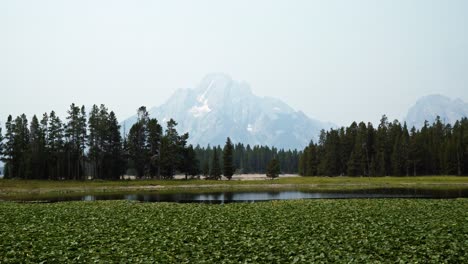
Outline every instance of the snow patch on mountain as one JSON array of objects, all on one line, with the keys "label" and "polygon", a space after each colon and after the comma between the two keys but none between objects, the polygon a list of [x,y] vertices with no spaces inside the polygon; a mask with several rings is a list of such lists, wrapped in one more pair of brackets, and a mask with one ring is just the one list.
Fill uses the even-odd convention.
[{"label": "snow patch on mountain", "polygon": [[194,106],[188,111],[196,118],[201,117],[206,114],[212,111],[208,104],[208,100],[206,99],[200,99],[204,101],[201,101],[202,105],[200,106]]}]

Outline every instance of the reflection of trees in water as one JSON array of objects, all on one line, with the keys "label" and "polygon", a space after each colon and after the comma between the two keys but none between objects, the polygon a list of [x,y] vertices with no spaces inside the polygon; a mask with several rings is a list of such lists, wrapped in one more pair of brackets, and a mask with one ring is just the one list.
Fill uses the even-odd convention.
[{"label": "reflection of trees in water", "polygon": [[214,200],[222,200],[223,193],[215,193],[213,194]]},{"label": "reflection of trees in water", "polygon": [[16,198],[16,200],[27,201],[42,201],[49,202],[72,201],[122,200],[148,202],[204,202],[208,201],[221,203],[225,202],[240,201],[250,202],[252,201],[267,200],[313,198],[392,198],[398,197],[407,198],[468,198],[468,187],[452,188],[440,189],[404,188],[386,188],[368,189],[346,190],[325,190],[317,192],[308,191],[302,192],[289,191],[237,192],[197,193],[173,193],[169,194],[151,193],[140,193],[104,194],[94,195],[90,194],[78,195],[60,195],[49,197],[40,198],[36,197]]},{"label": "reflection of trees in water", "polygon": [[234,193],[232,192],[225,192],[224,195],[224,200],[227,201],[233,201],[234,197]]},{"label": "reflection of trees in water", "polygon": [[280,192],[268,192],[267,195],[268,193],[268,197],[273,198],[278,198],[280,196]]}]

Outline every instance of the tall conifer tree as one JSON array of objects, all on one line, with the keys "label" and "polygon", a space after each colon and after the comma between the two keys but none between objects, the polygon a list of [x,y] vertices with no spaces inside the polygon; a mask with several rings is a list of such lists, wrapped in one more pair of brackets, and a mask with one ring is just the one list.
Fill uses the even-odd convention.
[{"label": "tall conifer tree", "polygon": [[214,148],[213,151],[212,163],[210,172],[209,179],[214,180],[220,180],[221,178],[221,169],[218,152],[217,148]]},{"label": "tall conifer tree", "polygon": [[223,175],[230,181],[234,173],[233,158],[233,145],[230,138],[228,137],[225,145],[223,151]]}]

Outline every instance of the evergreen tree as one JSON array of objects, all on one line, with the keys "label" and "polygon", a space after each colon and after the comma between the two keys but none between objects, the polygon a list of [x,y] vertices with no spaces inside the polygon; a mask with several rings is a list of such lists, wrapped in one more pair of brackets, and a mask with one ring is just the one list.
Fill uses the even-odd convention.
[{"label": "evergreen tree", "polygon": [[9,115],[5,124],[6,129],[5,138],[6,142],[4,144],[3,154],[2,161],[5,162],[5,168],[4,177],[8,179],[8,178],[12,178],[14,177],[14,173],[11,168],[10,170],[10,165],[13,161],[15,157],[14,156],[14,140],[15,136],[14,131],[14,125],[11,114]]},{"label": "evergreen tree", "polygon": [[400,145],[401,143],[401,148],[400,150],[402,171],[403,175],[408,176],[409,176],[410,171],[409,164],[409,134],[406,123],[405,121],[403,128],[401,136]]},{"label": "evergreen tree", "polygon": [[184,166],[183,171],[185,175],[186,180],[189,174],[193,179],[196,176],[198,176],[200,172],[199,167],[199,161],[196,156],[196,154],[194,150],[192,145],[189,145],[184,151]]},{"label": "evergreen tree", "polygon": [[376,176],[387,176],[387,172],[388,172],[387,168],[388,150],[388,134],[387,136],[388,128],[388,121],[387,116],[383,115],[380,121],[376,134],[376,156],[375,160],[376,172]]},{"label": "evergreen tree", "polygon": [[17,117],[14,121],[14,127],[13,135],[14,133],[13,141],[12,158],[10,166],[9,165],[11,176],[14,178],[18,178],[29,179],[31,174],[29,148],[30,141],[28,123],[27,117],[23,114]]},{"label": "evergreen tree", "polygon": [[211,170],[210,171],[209,179],[214,180],[220,180],[221,178],[221,168],[219,160],[218,152],[217,148],[214,148],[213,153]]},{"label": "evergreen tree", "polygon": [[3,153],[3,143],[2,128],[0,123],[0,160],[1,160]]},{"label": "evergreen tree", "polygon": [[402,166],[402,161],[401,156],[402,158],[401,152],[402,154],[401,147],[401,142],[400,137],[397,137],[397,138],[394,144],[391,158],[392,170],[392,175],[395,176],[401,176],[402,174],[402,170],[403,164]]},{"label": "evergreen tree", "polygon": [[31,174],[31,179],[45,179],[47,174],[46,167],[47,157],[46,152],[46,147],[45,132],[41,126],[38,119],[34,114],[30,126],[30,159],[31,157],[30,163],[31,169],[32,167]]},{"label": "evergreen tree", "polygon": [[[188,132],[182,135],[177,138],[176,156],[178,161],[176,164],[176,170],[186,175],[189,174],[190,169],[191,171],[191,166],[187,166],[188,163],[192,162],[196,162],[198,167],[199,166],[198,162],[200,162],[196,159],[192,159],[191,155],[193,154],[188,152],[194,152],[193,147],[191,146],[187,147],[187,143],[189,136]],[[189,148],[193,148],[190,151]]]},{"label": "evergreen tree", "polygon": [[131,128],[128,135],[128,146],[129,156],[132,162],[137,174],[137,178],[141,178],[145,175],[146,163],[146,140],[144,130],[143,123],[137,121]]},{"label": "evergreen tree", "polygon": [[[299,160],[299,174],[305,176],[313,176],[317,175],[318,166],[317,151],[317,146],[311,141],[309,145],[304,149],[303,153],[301,153]],[[285,164],[286,165],[287,165],[292,162],[290,157],[288,158],[286,162],[282,166],[283,169]],[[289,150],[288,155],[289,156],[293,156]],[[281,157],[281,153],[280,151],[280,155]],[[281,161],[280,164],[282,164]]]},{"label": "evergreen tree", "polygon": [[[466,120],[466,118],[459,121],[458,121],[453,125],[452,140],[453,148],[455,159],[456,175],[462,175],[464,170],[464,166],[463,161],[467,159],[465,157],[464,144],[464,131],[463,124]],[[448,149],[447,152],[446,156],[450,155]]]},{"label": "evergreen tree", "polygon": [[181,145],[186,144],[180,142],[181,138],[180,138],[176,129],[177,122],[171,119],[167,122],[167,126],[165,134],[162,139],[161,144],[161,173],[164,179],[172,179],[174,176],[177,168],[180,168],[183,163],[183,155]]},{"label": "evergreen tree", "polygon": [[92,167],[91,169],[93,178],[96,178],[98,175],[98,165],[99,159],[101,152],[98,145],[99,139],[99,109],[97,105],[93,105],[89,115],[88,126],[88,139],[87,143],[88,149],[88,159],[92,162]]},{"label": "evergreen tree", "polygon": [[[88,126],[88,134],[81,124],[79,131],[84,131],[79,134],[81,138],[79,142],[83,142],[76,146],[84,146],[85,142],[88,147],[88,157],[91,166],[90,171],[94,179],[101,179],[114,180],[119,179],[122,174],[124,174],[127,164],[124,158],[122,138],[120,132],[120,126],[114,112],[109,110],[105,105],[102,104],[98,107],[97,105],[93,105],[89,115]],[[80,109],[81,115],[78,120],[81,122],[86,122],[84,107]],[[83,141],[85,138],[88,140]]]},{"label": "evergreen tree", "polygon": [[223,151],[223,175],[230,181],[234,173],[233,158],[233,145],[229,137],[228,137],[225,145]]},{"label": "evergreen tree", "polygon": [[5,137],[2,139],[6,142],[3,143],[2,160],[5,164],[5,168],[3,174],[5,175],[3,175],[6,179],[13,178],[15,173],[11,171],[9,164],[11,164],[13,160],[14,156],[15,133],[14,131],[15,129],[15,125],[13,121],[13,116],[9,115],[5,124],[6,131],[5,132]]},{"label": "evergreen tree", "polygon": [[[304,175],[311,176],[316,176],[317,174],[318,166],[318,162],[317,147],[312,141],[309,145],[308,153],[306,161],[308,165],[306,169],[306,174]],[[291,161],[287,162],[285,163],[288,164],[291,162]]]},{"label": "evergreen tree", "polygon": [[360,174],[359,163],[357,155],[355,151],[352,151],[349,159],[347,165],[347,175],[350,176],[359,176]]},{"label": "evergreen tree", "polygon": [[[138,119],[136,123],[131,127],[128,137],[128,148],[130,160],[131,160],[137,173],[137,177],[140,178],[144,177],[149,169],[149,162],[148,139],[148,131],[147,126],[149,119],[149,115],[146,110],[146,107],[142,106],[137,110]],[[164,147],[161,141],[161,149]]]},{"label": "evergreen tree", "polygon": [[107,151],[107,155],[109,159],[109,166],[106,170],[109,172],[108,179],[116,180],[120,178],[120,176],[124,173],[125,169],[125,164],[123,158],[122,142],[122,138],[120,132],[120,126],[114,112],[112,110],[109,115],[108,124],[108,133],[109,143],[108,141],[109,148]]},{"label": "evergreen tree", "polygon": [[457,142],[454,136],[449,139],[448,138],[445,144],[444,143],[443,156],[443,163],[442,170],[443,168],[443,173],[447,175],[459,175],[458,167],[457,152]]},{"label": "evergreen tree", "polygon": [[160,152],[161,146],[162,130],[161,126],[156,119],[149,119],[147,127],[148,143],[147,141],[150,160],[150,167],[149,172],[151,177],[157,176],[160,177],[160,158],[161,160]]},{"label": "evergreen tree", "polygon": [[279,177],[280,171],[281,170],[280,167],[279,161],[275,158],[273,158],[268,164],[266,172],[266,176],[272,179]]},{"label": "evergreen tree", "polygon": [[48,141],[48,131],[49,117],[47,113],[44,113],[40,122],[40,135],[41,139],[40,140],[42,144],[43,150],[41,155],[41,159],[43,163],[43,171],[41,175],[40,174],[40,179],[49,179],[49,172],[50,172],[49,168],[50,164],[49,163],[50,151],[49,147],[50,145]]},{"label": "evergreen tree", "polygon": [[82,166],[86,142],[86,114],[84,106],[80,107],[76,106],[75,104],[71,104],[70,108],[67,112],[68,114],[67,118],[68,122],[65,126],[65,130],[64,130],[66,141],[67,158],[68,178],[76,180],[83,178],[84,172]]},{"label": "evergreen tree", "polygon": [[208,160],[205,160],[203,164],[202,174],[206,177],[209,176],[210,171],[209,162]]},{"label": "evergreen tree", "polygon": [[370,121],[367,125],[367,134],[365,144],[366,147],[365,150],[367,164],[367,175],[370,176],[374,176],[376,175],[375,162],[375,158],[376,148],[375,143],[376,139],[375,130],[371,122],[370,124]]},{"label": "evergreen tree", "polygon": [[51,111],[49,118],[49,122],[47,134],[47,140],[49,152],[49,167],[49,179],[59,179],[63,177],[63,170],[64,136],[63,134],[64,130],[62,122],[58,116],[56,116],[55,112]]},{"label": "evergreen tree", "polygon": [[326,139],[323,146],[324,157],[321,160],[318,168],[319,174],[323,175],[334,176],[340,175],[341,168],[340,163],[340,139],[338,130],[331,129],[326,135]]}]

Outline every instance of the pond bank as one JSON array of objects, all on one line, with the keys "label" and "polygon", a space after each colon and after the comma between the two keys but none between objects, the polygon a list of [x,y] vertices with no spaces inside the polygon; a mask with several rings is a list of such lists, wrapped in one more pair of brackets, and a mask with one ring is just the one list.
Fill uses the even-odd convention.
[{"label": "pond bank", "polygon": [[383,188],[436,189],[442,190],[468,188],[468,177],[442,176],[424,176],[422,177],[381,177],[377,178],[351,177],[288,177],[271,180],[255,180],[217,181],[195,180],[141,180],[107,181],[92,180],[88,181],[50,181],[28,180],[0,180],[0,198],[25,195],[40,195],[92,193],[151,192],[160,192],[164,193],[173,192],[240,191],[296,190],[305,191],[338,190],[353,190]]}]

